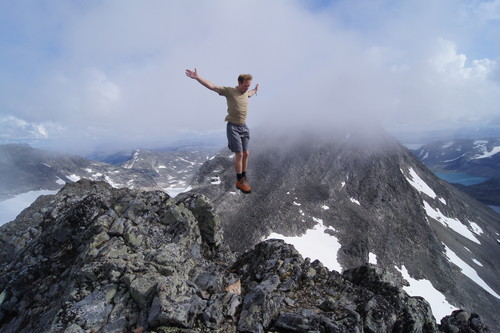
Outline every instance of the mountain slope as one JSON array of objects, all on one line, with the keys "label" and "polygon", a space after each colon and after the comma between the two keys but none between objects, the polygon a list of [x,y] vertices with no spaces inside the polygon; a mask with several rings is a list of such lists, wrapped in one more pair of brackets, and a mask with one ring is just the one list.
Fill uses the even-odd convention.
[{"label": "mountain slope", "polygon": [[129,159],[121,164],[122,167],[149,175],[155,179],[160,188],[186,188],[189,184],[193,175],[197,170],[210,156],[208,152],[198,151],[166,151],[166,152],[147,150],[136,150]]},{"label": "mountain slope", "polygon": [[51,151],[35,149],[27,145],[0,145],[0,200],[7,199],[14,195],[36,190],[57,190],[67,183],[76,181],[83,178],[93,180],[102,180],[118,188],[124,187],[137,189],[184,188],[189,184],[192,176],[200,165],[208,159],[208,153],[201,151],[192,152],[178,151],[161,152],[146,150],[136,150],[123,165],[112,165],[101,162],[87,160],[77,156]]},{"label": "mountain slope", "polygon": [[[471,175],[480,177],[484,179],[483,183],[470,185],[458,184],[453,184],[458,188],[468,194],[485,204],[492,205],[500,205],[500,139],[491,138],[482,140],[456,139],[444,141],[437,141],[423,146],[413,152],[428,167],[435,172],[442,173],[458,173],[457,176],[462,176],[466,174],[466,180]],[[455,183],[455,181],[445,178],[451,183]]]},{"label": "mountain slope", "polygon": [[436,324],[427,302],[419,297],[410,297],[401,289],[402,279],[379,267],[366,265],[342,272],[330,271],[318,261],[305,260],[293,247],[277,240],[262,242],[242,255],[233,254],[224,243],[218,218],[208,200],[197,193],[180,200],[173,200],[164,192],[115,189],[105,183],[82,180],[66,186],[54,196],[41,197],[14,221],[0,228],[0,333],[77,332],[115,333],[120,332],[250,332],[254,333],[275,332],[403,332],[407,333],[468,332],[487,333],[487,329],[477,314],[457,310]]},{"label": "mountain slope", "polygon": [[149,175],[100,162],[92,161],[76,156],[52,151],[34,149],[27,145],[13,145],[0,145],[0,180],[0,199],[5,199],[10,196],[34,190],[44,189],[53,190],[60,189],[65,183],[77,181],[82,178],[105,181],[117,187],[144,188],[157,188],[155,180]]},{"label": "mountain slope", "polygon": [[485,204],[490,205],[496,206],[500,206],[500,178],[493,178],[478,184],[472,185],[467,186],[459,184],[452,184],[462,191],[470,195]]},{"label": "mountain slope", "polygon": [[435,172],[459,172],[489,178],[496,178],[500,177],[500,138],[491,138],[481,140],[465,139],[442,140],[433,142],[423,146],[413,152],[421,159],[420,160]]},{"label": "mountain slope", "polygon": [[[337,132],[326,138],[309,134],[277,137],[262,136],[252,143],[249,172],[252,194],[244,195],[234,190],[234,177],[230,153],[224,151],[201,167],[193,182],[193,191],[202,192],[210,198],[220,215],[225,229],[225,238],[233,249],[242,251],[270,235],[300,236],[315,227],[323,226],[331,242],[338,242],[341,248],[331,255],[344,270],[369,262],[371,256],[375,256],[377,263],[392,271],[407,269],[412,278],[429,280],[435,288],[444,294],[448,302],[458,307],[475,308],[496,328],[500,324],[493,309],[500,307],[500,259],[497,240],[500,234],[500,217],[490,209],[438,178],[404,147],[384,133],[373,136]],[[210,177],[220,173],[221,185],[211,184]],[[286,144],[276,148],[275,142]]]}]

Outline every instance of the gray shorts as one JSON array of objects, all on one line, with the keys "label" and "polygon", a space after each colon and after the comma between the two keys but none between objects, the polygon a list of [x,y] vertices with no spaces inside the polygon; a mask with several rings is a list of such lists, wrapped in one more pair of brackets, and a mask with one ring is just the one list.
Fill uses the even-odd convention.
[{"label": "gray shorts", "polygon": [[250,132],[246,124],[244,125],[239,125],[228,122],[227,125],[227,129],[228,147],[232,152],[239,153],[248,150],[248,145],[250,137]]}]

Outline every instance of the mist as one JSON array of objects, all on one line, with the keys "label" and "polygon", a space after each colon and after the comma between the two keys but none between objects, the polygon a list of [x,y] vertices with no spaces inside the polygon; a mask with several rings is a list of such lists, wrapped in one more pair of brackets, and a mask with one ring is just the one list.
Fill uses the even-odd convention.
[{"label": "mist", "polygon": [[499,35],[500,1],[407,1],[395,4],[363,1],[206,1],[110,1],[78,3],[58,1],[42,4],[35,1],[1,5],[3,64],[0,68],[0,142],[25,142],[39,146],[75,151],[90,151],[102,146],[158,146],[177,139],[217,133],[224,137],[226,108],[225,100],[184,75],[185,69],[197,69],[201,76],[219,85],[236,86],[239,73],[251,73],[259,87],[259,95],[251,98],[248,123],[251,128],[267,127],[280,130],[328,128],[345,124],[358,128],[376,123],[388,128],[431,129],[489,125],[496,119],[500,103],[499,56]]}]

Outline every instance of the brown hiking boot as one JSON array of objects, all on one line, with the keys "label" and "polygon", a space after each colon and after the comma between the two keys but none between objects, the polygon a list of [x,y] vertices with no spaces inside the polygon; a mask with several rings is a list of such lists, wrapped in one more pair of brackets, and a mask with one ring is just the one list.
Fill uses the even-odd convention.
[{"label": "brown hiking boot", "polygon": [[244,178],[243,179],[236,181],[236,185],[237,189],[238,189],[245,193],[249,193],[251,192],[251,188]]}]

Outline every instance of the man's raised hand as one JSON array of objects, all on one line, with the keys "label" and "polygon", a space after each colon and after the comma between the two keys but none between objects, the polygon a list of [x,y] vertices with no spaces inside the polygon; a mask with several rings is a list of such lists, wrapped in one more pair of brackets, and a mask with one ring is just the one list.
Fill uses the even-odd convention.
[{"label": "man's raised hand", "polygon": [[190,78],[194,79],[198,79],[198,76],[196,68],[195,67],[194,71],[192,71],[188,69],[187,69],[185,73],[186,73],[186,77],[187,76]]}]

